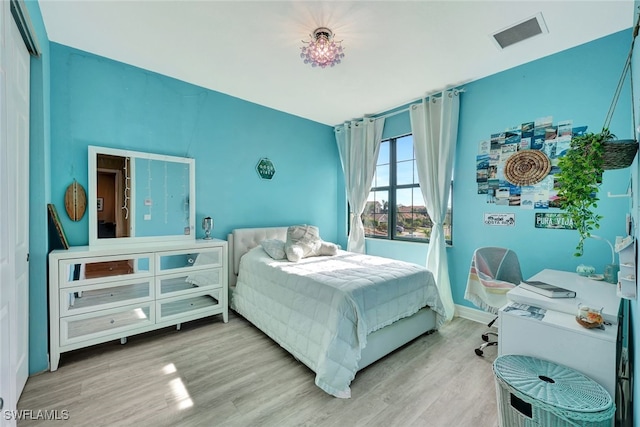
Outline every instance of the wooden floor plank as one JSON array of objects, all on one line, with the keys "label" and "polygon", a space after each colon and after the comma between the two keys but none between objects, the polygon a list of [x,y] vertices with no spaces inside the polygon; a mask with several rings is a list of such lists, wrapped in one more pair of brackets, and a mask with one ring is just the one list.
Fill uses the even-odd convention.
[{"label": "wooden floor plank", "polygon": [[30,377],[18,405],[18,410],[38,411],[51,410],[68,411],[70,420],[21,420],[19,426],[68,426],[72,425],[115,426],[371,426],[497,427],[497,409],[491,365],[496,355],[495,347],[487,349],[484,359],[473,353],[487,327],[458,317],[435,333],[422,336],[360,372],[351,384],[352,399],[339,399],[326,394],[314,384],[314,373],[241,317],[230,312],[230,321],[225,325],[217,316],[184,324],[181,331],[168,328],[129,338],[127,345],[112,342],[63,354],[58,371],[43,373]]}]

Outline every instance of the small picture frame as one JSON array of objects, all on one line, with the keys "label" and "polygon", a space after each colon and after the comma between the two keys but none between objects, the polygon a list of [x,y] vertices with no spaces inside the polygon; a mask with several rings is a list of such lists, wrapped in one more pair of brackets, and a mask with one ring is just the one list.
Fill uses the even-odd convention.
[{"label": "small picture frame", "polygon": [[97,200],[97,211],[101,212],[102,210],[103,212],[103,203],[104,201],[102,197],[98,197]]}]

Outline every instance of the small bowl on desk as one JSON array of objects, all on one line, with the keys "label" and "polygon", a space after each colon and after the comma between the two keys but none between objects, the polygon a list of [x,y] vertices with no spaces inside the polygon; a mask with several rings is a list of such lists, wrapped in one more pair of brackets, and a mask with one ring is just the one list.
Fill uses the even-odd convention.
[{"label": "small bowl on desk", "polygon": [[587,277],[591,275],[595,274],[595,267],[588,265],[580,264],[576,269],[576,273],[581,276]]},{"label": "small bowl on desk", "polygon": [[603,318],[602,313],[603,308],[597,309],[580,304],[576,317],[576,321],[582,326],[588,329],[591,329],[601,327],[604,322]]}]

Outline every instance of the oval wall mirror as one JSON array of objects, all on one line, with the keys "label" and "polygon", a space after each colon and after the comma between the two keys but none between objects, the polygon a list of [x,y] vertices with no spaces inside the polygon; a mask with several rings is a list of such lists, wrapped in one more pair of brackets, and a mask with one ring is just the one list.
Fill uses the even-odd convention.
[{"label": "oval wall mirror", "polygon": [[86,210],[87,199],[85,190],[81,184],[74,180],[66,189],[64,201],[65,201],[65,209],[69,217],[73,221],[78,221],[83,217]]}]

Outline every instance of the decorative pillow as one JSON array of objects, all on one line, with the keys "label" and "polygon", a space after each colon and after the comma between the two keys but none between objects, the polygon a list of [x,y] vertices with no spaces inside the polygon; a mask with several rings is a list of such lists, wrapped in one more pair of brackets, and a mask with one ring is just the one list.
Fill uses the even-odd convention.
[{"label": "decorative pillow", "polygon": [[322,241],[320,246],[318,255],[323,256],[331,256],[336,255],[339,248],[340,247],[336,244],[328,242]]},{"label": "decorative pillow", "polygon": [[303,258],[310,256],[314,256],[318,251],[322,241],[319,236],[319,231],[317,227],[308,225],[299,225],[295,226],[290,226],[287,231],[287,239],[285,245],[285,252],[288,259],[290,261],[296,262]]},{"label": "decorative pillow", "polygon": [[276,260],[281,260],[286,258],[285,249],[285,242],[281,240],[275,239],[266,239],[261,242],[261,245],[265,252],[272,258]]},{"label": "decorative pillow", "polygon": [[290,226],[287,231],[287,240],[285,244],[285,253],[289,261],[296,262],[303,258],[315,256],[328,255],[335,255],[339,247],[333,243],[325,242],[319,237],[319,232],[318,227],[306,225]]}]

